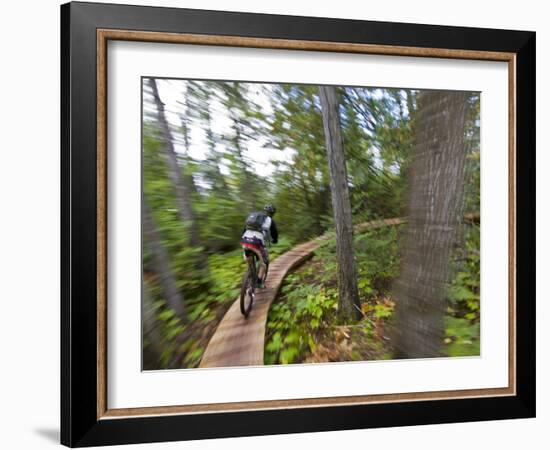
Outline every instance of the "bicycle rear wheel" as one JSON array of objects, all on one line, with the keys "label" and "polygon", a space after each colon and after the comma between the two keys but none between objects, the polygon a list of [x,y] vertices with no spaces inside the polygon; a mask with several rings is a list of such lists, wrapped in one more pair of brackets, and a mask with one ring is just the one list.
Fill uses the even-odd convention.
[{"label": "bicycle rear wheel", "polygon": [[240,309],[242,314],[246,317],[249,315],[254,299],[257,277],[255,259],[252,255],[247,258],[248,264],[248,268],[243,277],[243,280],[241,285],[240,302]]}]

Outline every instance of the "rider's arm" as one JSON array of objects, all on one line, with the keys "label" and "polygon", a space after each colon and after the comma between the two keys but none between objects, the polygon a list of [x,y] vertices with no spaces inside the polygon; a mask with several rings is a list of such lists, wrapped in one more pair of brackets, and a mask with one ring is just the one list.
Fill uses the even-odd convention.
[{"label": "rider's arm", "polygon": [[275,245],[278,241],[278,231],[275,223],[273,219],[272,218],[270,228],[270,232],[272,239],[272,241]]}]

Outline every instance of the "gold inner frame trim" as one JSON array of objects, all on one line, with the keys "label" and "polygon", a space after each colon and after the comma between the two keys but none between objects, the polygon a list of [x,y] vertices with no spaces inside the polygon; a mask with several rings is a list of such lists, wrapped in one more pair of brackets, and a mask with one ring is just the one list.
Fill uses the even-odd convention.
[{"label": "gold inner frame trim", "polygon": [[[516,277],[516,238],[515,234],[516,212],[515,136],[516,122],[516,53],[436,48],[430,48],[316,41],[257,38],[234,36],[208,35],[105,29],[97,29],[97,223],[97,419],[113,419],[131,416],[139,416],[211,413],[238,411],[350,405],[430,400],[438,400],[483,397],[512,396],[516,394],[516,299],[515,295]],[[497,388],[407,393],[257,401],[188,405],[160,406],[109,409],[107,403],[107,220],[107,46],[108,40],[170,43],[311,51],[370,54],[399,56],[483,60],[508,62],[509,84],[509,222],[508,226],[509,264],[509,387]]]}]

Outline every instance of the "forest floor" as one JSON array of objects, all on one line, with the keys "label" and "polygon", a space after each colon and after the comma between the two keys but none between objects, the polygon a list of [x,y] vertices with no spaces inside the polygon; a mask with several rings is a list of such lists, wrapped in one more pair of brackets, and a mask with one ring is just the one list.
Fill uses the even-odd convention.
[{"label": "forest floor", "polygon": [[[337,314],[338,295],[335,244],[334,239],[328,240],[317,249],[314,256],[286,278],[279,294],[270,309],[266,330],[265,364],[279,364],[392,359],[393,352],[391,341],[391,330],[395,305],[391,292],[392,284],[399,272],[398,240],[403,227],[386,227],[355,235],[355,246],[362,317],[354,323],[340,323]],[[479,355],[479,226],[470,224],[465,229],[464,244],[455,248],[453,255],[453,279],[447,288],[448,305],[446,317],[446,332],[442,344],[443,356],[470,356]]]}]

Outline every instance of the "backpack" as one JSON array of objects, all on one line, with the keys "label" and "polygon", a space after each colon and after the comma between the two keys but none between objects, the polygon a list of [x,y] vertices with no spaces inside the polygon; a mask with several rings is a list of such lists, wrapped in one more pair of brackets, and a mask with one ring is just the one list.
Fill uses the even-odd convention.
[{"label": "backpack", "polygon": [[245,225],[246,230],[250,230],[262,232],[262,226],[267,216],[264,213],[260,212],[254,212],[250,214],[249,214],[246,220]]}]

